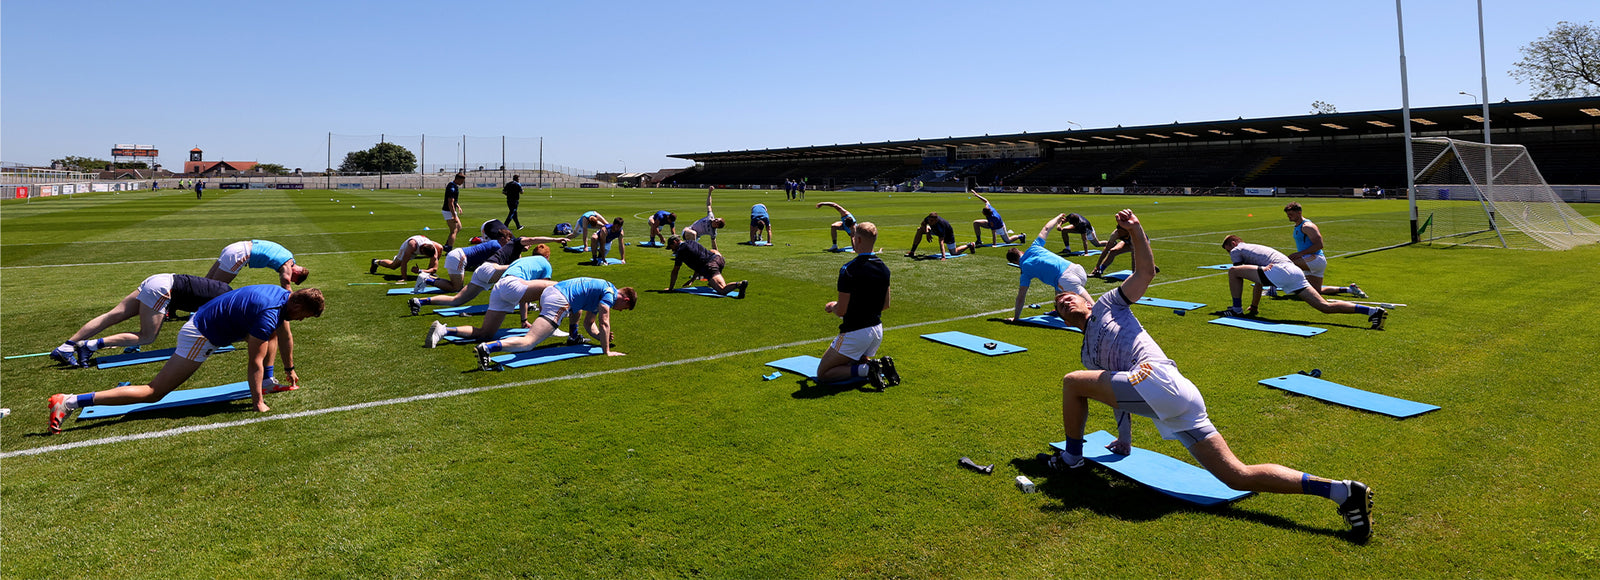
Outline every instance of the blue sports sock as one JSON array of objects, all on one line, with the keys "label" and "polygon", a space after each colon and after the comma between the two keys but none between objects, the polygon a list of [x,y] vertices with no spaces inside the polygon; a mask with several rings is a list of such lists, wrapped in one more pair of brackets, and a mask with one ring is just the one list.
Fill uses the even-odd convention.
[{"label": "blue sports sock", "polygon": [[76,395],[76,403],[77,408],[82,408],[88,406],[94,405],[94,393],[88,393],[84,394]]},{"label": "blue sports sock", "polygon": [[494,341],[492,342],[486,343],[485,350],[489,352],[500,352],[502,349],[502,341]]},{"label": "blue sports sock", "polygon": [[269,379],[273,378],[274,374],[274,365],[269,365],[265,368],[264,375],[264,379]]},{"label": "blue sports sock", "polygon": [[1357,313],[1365,315],[1369,315],[1373,312],[1373,308],[1366,306],[1360,305],[1356,305],[1356,309]]},{"label": "blue sports sock", "polygon": [[1317,495],[1323,497],[1330,497],[1332,490],[1333,481],[1323,478],[1313,476],[1308,473],[1303,473],[1301,481],[1303,494]]},{"label": "blue sports sock", "polygon": [[1232,302],[1233,308],[1242,308],[1242,298],[1234,298]]},{"label": "blue sports sock", "polygon": [[1065,440],[1066,447],[1064,452],[1073,457],[1082,457],[1083,451],[1084,440],[1067,437]]}]

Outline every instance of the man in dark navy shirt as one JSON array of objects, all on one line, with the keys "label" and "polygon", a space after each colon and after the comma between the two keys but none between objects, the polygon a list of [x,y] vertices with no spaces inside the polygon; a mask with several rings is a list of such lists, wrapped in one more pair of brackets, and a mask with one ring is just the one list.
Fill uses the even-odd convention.
[{"label": "man in dark navy shirt", "polygon": [[524,229],[518,216],[518,209],[521,195],[523,191],[523,186],[519,183],[520,175],[513,175],[512,180],[503,186],[503,193],[506,197],[507,206],[509,211],[504,223],[508,224],[515,223],[518,230]]},{"label": "man in dark navy shirt", "polygon": [[873,359],[882,341],[883,330],[880,315],[890,307],[890,273],[886,265],[873,252],[877,234],[875,225],[870,222],[861,222],[854,225],[850,236],[857,257],[841,268],[837,286],[838,300],[825,303],[824,310],[842,319],[839,334],[819,362],[817,376],[818,382],[838,382],[864,377],[877,389],[899,384],[900,380],[892,358]]},{"label": "man in dark navy shirt", "polygon": [[441,209],[443,217],[450,232],[443,248],[447,253],[454,248],[454,244],[457,235],[461,229],[461,209],[459,204],[460,188],[465,182],[465,175],[457,172],[451,182],[446,185],[444,201]]},{"label": "man in dark navy shirt", "polygon": [[953,227],[947,219],[935,213],[930,213],[922,222],[914,236],[912,247],[907,253],[907,257],[916,257],[916,250],[920,243],[925,237],[935,240],[939,248],[938,255],[942,260],[952,255],[958,255],[965,251],[976,253],[977,243],[967,244],[957,244]]},{"label": "man in dark navy shirt", "polygon": [[697,278],[705,278],[712,289],[720,294],[727,295],[735,291],[739,292],[735,299],[742,299],[747,295],[748,279],[732,284],[726,283],[721,270],[725,265],[725,260],[718,250],[706,248],[695,241],[685,241],[674,235],[667,242],[667,248],[674,256],[674,263],[667,291],[674,290],[681,266],[687,264],[693,272],[685,288]]}]

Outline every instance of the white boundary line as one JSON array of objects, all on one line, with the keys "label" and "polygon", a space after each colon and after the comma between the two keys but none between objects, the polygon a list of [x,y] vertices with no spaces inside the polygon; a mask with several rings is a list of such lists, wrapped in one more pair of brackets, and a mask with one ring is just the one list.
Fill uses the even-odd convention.
[{"label": "white boundary line", "polygon": [[[159,431],[87,440],[0,453],[0,459],[34,455],[116,443],[154,439],[227,428],[245,426],[266,422],[318,416],[327,414],[473,394],[484,392],[567,380],[580,379],[682,365],[805,345],[832,340],[833,336],[673,361],[665,361],[632,367],[597,371],[434,393],[261,417],[211,424],[189,426]],[[1011,312],[1011,308],[937,320],[913,323],[886,328],[887,331],[951,322]],[[1226,275],[1226,270],[1175,280],[1152,283],[1151,287],[1180,283]],[[1397,245],[1370,249],[1332,256],[1336,258],[1369,251],[1393,248]]]},{"label": "white boundary line", "polygon": [[[80,244],[169,242],[176,241],[237,240],[231,236],[224,238],[187,238],[165,239],[115,240],[80,240],[57,242],[27,243],[0,244],[0,248],[11,247]],[[414,231],[409,229],[400,229],[398,230],[385,230],[354,232],[329,232],[298,234],[272,234],[276,238],[334,235],[349,235],[382,233],[405,232]]]},{"label": "white boundary line", "polygon": [[[133,264],[178,262],[199,261],[215,261],[217,258],[189,258],[183,259],[152,260],[77,264],[56,264],[0,267],[0,270],[50,268],[86,266],[99,266]],[[301,253],[296,255],[334,255],[358,253],[385,253],[385,250],[353,250],[352,251]]]}]

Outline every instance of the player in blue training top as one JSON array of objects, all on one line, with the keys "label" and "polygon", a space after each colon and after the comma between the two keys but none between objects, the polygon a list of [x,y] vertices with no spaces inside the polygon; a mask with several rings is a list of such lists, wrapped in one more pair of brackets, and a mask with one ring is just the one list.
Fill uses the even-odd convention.
[{"label": "player in blue training top", "polygon": [[1037,279],[1053,287],[1056,294],[1067,291],[1088,296],[1085,287],[1088,277],[1082,266],[1068,261],[1047,249],[1047,235],[1066,219],[1066,214],[1060,214],[1047,223],[1033,243],[1024,251],[1018,248],[1010,248],[1007,253],[1007,261],[1020,267],[1021,273],[1013,316],[1006,321],[1014,321],[1020,317],[1031,281]]},{"label": "player in blue training top", "polygon": [[611,330],[611,310],[632,310],[637,303],[637,294],[632,287],[617,288],[609,282],[598,278],[578,277],[545,287],[539,298],[540,306],[539,317],[530,324],[525,335],[477,345],[475,349],[481,370],[494,370],[495,364],[490,358],[497,352],[515,353],[530,350],[556,332],[563,318],[571,318],[569,344],[583,342],[579,332],[578,316],[580,312],[588,312],[582,328],[599,342],[603,353],[608,356],[621,356],[625,354],[610,349],[614,334]]},{"label": "player in blue training top", "polygon": [[[71,411],[90,405],[122,405],[158,402],[189,379],[206,359],[220,347],[244,340],[248,343],[247,379],[256,411],[270,411],[262,396],[269,390],[273,392],[298,388],[293,356],[294,342],[289,322],[322,315],[325,305],[322,293],[315,287],[292,292],[273,285],[253,285],[230,291],[201,306],[179,332],[175,351],[148,385],[122,386],[103,391],[78,395],[56,394],[49,398],[49,433],[60,433],[62,422]],[[280,352],[289,383],[280,385],[273,376],[273,360]]]},{"label": "player in blue training top", "polygon": [[1083,441],[1090,399],[1103,402],[1115,410],[1119,438],[1106,448],[1116,454],[1129,455],[1132,449],[1131,414],[1152,418],[1162,438],[1180,441],[1200,465],[1232,489],[1268,493],[1317,495],[1332,500],[1351,527],[1356,540],[1363,542],[1370,538],[1372,497],[1368,486],[1358,481],[1325,479],[1275,464],[1245,464],[1236,457],[1209,418],[1203,397],[1195,385],[1183,376],[1132,313],[1130,306],[1143,296],[1154,276],[1153,255],[1147,236],[1133,211],[1125,209],[1117,214],[1118,225],[1127,232],[1134,252],[1134,272],[1128,279],[1093,302],[1078,293],[1062,292],[1056,296],[1056,308],[1066,323],[1084,330],[1080,357],[1086,369],[1067,373],[1063,379],[1063,427],[1066,437],[1066,449],[1053,455],[1039,455],[1054,470],[1068,470],[1084,465]]},{"label": "player in blue training top", "polygon": [[874,358],[882,342],[883,332],[881,313],[891,307],[890,270],[873,251],[877,235],[875,224],[861,221],[853,226],[851,241],[857,256],[841,268],[837,284],[838,299],[824,304],[824,311],[841,319],[840,331],[818,363],[817,381],[833,383],[864,377],[877,389],[900,384],[900,377],[891,357]]},{"label": "player in blue training top", "polygon": [[[1323,239],[1319,227],[1309,220],[1303,218],[1302,208],[1298,202],[1291,202],[1284,209],[1288,220],[1294,224],[1292,233],[1298,251],[1288,255],[1289,259],[1303,271],[1310,287],[1317,289],[1322,295],[1334,295],[1344,293],[1349,293],[1359,298],[1366,298],[1367,294],[1353,281],[1347,287],[1323,285],[1327,263],[1324,253]],[[1275,287],[1272,295],[1276,295]]]},{"label": "player in blue training top", "polygon": [[[664,245],[669,236],[678,235],[675,227],[676,217],[673,212],[663,210],[659,210],[646,219],[650,230],[650,236],[647,243],[655,243],[658,237]],[[669,234],[663,234],[661,230],[662,226],[668,228]]]},{"label": "player in blue training top", "polygon": [[[521,325],[526,326],[528,322],[527,308],[529,303],[537,301],[545,288],[553,284],[553,268],[547,258],[549,252],[546,246],[540,245],[533,255],[518,259],[501,269],[490,290],[490,301],[480,326],[447,327],[438,321],[432,322],[425,341],[426,348],[434,348],[440,340],[447,336],[456,336],[478,341],[489,340],[498,332],[507,315],[514,311],[520,313]],[[484,271],[482,266],[474,278]],[[479,280],[474,280],[474,285],[480,285]]]},{"label": "player in blue training top", "polygon": [[240,271],[247,266],[251,268],[267,268],[277,271],[280,276],[279,286],[287,290],[291,283],[297,285],[303,283],[308,276],[308,270],[296,263],[292,253],[279,244],[264,240],[250,240],[233,243],[225,247],[217,261],[213,264],[205,277],[225,283],[231,283]]},{"label": "player in blue training top", "polygon": [[979,244],[957,244],[952,224],[946,219],[935,213],[931,213],[924,218],[914,236],[911,248],[904,256],[916,258],[916,250],[925,237],[930,240],[934,240],[939,249],[939,259],[945,259],[952,255],[958,255],[965,251],[970,251],[975,254]]},{"label": "player in blue training top", "polygon": [[849,236],[854,236],[854,228],[857,223],[856,217],[850,212],[837,203],[824,201],[816,204],[816,208],[831,207],[840,214],[840,220],[835,222],[830,225],[831,246],[829,251],[839,251],[837,240],[837,234],[842,231]]},{"label": "player in blue training top", "polygon": [[771,219],[765,204],[758,203],[752,206],[750,218],[750,243],[754,244],[759,241],[762,241],[764,232],[765,243],[772,244],[772,230]]},{"label": "player in blue training top", "polygon": [[[1013,235],[1010,230],[1006,228],[1004,221],[997,209],[995,209],[991,202],[974,190],[969,190],[970,194],[983,202],[984,206],[981,211],[985,218],[973,221],[976,243],[982,244],[982,229],[990,229],[991,237],[990,246],[999,243],[1019,243],[1025,239],[1025,235],[1017,234]],[[996,243],[997,238],[1002,241]]]}]

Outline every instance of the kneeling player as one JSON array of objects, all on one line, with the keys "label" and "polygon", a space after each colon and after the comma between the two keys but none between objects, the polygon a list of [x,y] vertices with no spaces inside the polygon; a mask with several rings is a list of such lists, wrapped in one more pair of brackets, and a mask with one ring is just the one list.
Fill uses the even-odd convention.
[{"label": "kneeling player", "polygon": [[[675,227],[676,215],[672,212],[662,210],[658,210],[646,220],[650,230],[648,243],[655,243],[658,237],[663,244],[670,235],[677,235]],[[668,234],[663,234],[661,230],[665,226],[669,232]]]},{"label": "kneeling player", "polygon": [[875,225],[869,222],[855,224],[851,239],[856,256],[840,270],[837,284],[838,298],[824,305],[824,311],[841,319],[840,332],[818,363],[817,378],[819,382],[835,383],[864,377],[877,389],[900,384],[900,377],[891,357],[873,358],[881,344],[883,333],[881,313],[890,307],[890,273],[888,268],[873,252],[877,233]]},{"label": "kneeling player", "polygon": [[419,256],[429,259],[427,267],[418,269],[419,274],[423,272],[432,272],[436,270],[440,256],[444,253],[441,245],[422,235],[414,235],[405,240],[393,260],[379,259],[372,259],[370,263],[369,274],[376,274],[377,268],[394,269],[399,271],[403,280],[407,273],[406,266],[414,257]]},{"label": "kneeling player", "polygon": [[[998,243],[1019,243],[1025,239],[1024,234],[1012,234],[1010,230],[1006,228],[1004,221],[997,209],[986,198],[974,191],[968,192],[985,203],[981,211],[985,218],[973,221],[976,243],[982,244],[981,235],[982,230],[986,228],[991,232],[991,245]],[[1002,241],[996,243],[997,238]]]}]

